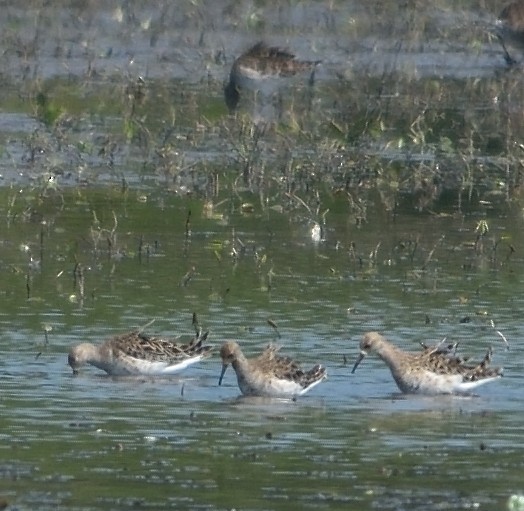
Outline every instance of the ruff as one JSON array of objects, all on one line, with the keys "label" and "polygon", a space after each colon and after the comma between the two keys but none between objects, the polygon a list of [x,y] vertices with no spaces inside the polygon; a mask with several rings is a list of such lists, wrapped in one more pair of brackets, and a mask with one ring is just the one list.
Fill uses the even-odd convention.
[{"label": "ruff", "polygon": [[310,83],[314,82],[314,69],[321,61],[308,61],[295,59],[295,55],[286,50],[275,47],[270,47],[260,41],[235,60],[230,72],[229,81],[224,90],[226,104],[232,113],[237,107],[240,99],[240,90],[247,89],[268,94],[274,93],[278,86],[280,78],[293,76],[300,73],[311,72]]},{"label": "ruff", "polygon": [[454,394],[467,393],[479,386],[502,377],[502,368],[489,368],[491,359],[491,348],[487,353],[483,360],[476,365],[466,365],[466,360],[456,355],[457,344],[445,345],[441,343],[434,347],[423,346],[423,351],[415,353],[406,352],[393,345],[377,332],[367,332],[359,344],[361,352],[355,363],[352,372],[353,374],[364,357],[373,351],[387,364],[398,387],[403,393],[438,394]]},{"label": "ruff", "polygon": [[223,364],[222,370],[219,381],[220,386],[229,363],[233,366],[237,376],[238,385],[243,395],[291,398],[304,394],[322,381],[327,377],[325,368],[320,365],[316,365],[308,371],[302,370],[298,363],[288,357],[280,356],[277,347],[270,345],[257,358],[247,359],[236,342],[229,341],[222,345],[220,352]]},{"label": "ruff", "polygon": [[207,338],[208,333],[197,332],[196,336],[187,344],[176,343],[177,339],[149,336],[140,331],[132,331],[109,339],[99,346],[88,343],[82,343],[72,348],[69,353],[68,362],[76,375],[79,367],[87,363],[105,371],[112,376],[139,375],[147,375],[151,376],[168,375],[178,372],[210,355],[212,348],[202,344]]}]

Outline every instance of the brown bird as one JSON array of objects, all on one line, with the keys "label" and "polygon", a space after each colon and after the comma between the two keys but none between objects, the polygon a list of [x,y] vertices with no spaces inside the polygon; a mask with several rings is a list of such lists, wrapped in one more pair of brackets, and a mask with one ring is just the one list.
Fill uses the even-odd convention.
[{"label": "brown bird", "polygon": [[491,348],[487,353],[483,360],[475,365],[466,365],[466,360],[456,356],[456,344],[446,345],[442,343],[434,347],[423,346],[423,351],[414,353],[404,351],[392,344],[377,332],[368,332],[363,337],[360,343],[360,354],[355,363],[352,372],[353,374],[360,363],[366,355],[372,352],[376,353],[388,366],[395,381],[400,390],[405,393],[437,395],[435,394],[461,394],[466,393],[481,385],[502,377],[502,369],[488,367],[491,360]]},{"label": "brown bird", "polygon": [[303,370],[297,362],[288,357],[278,354],[278,348],[272,345],[268,346],[258,357],[247,359],[236,342],[230,341],[223,344],[220,351],[223,365],[219,381],[220,386],[227,368],[231,364],[236,373],[239,387],[243,395],[257,396],[291,398],[304,394],[327,377],[325,368],[319,364],[308,370]]},{"label": "brown bird", "polygon": [[231,69],[228,83],[224,89],[225,101],[231,113],[237,108],[240,98],[240,90],[247,89],[268,94],[272,93],[279,87],[279,79],[310,71],[310,83],[314,83],[314,71],[320,60],[314,61],[300,60],[296,59],[295,55],[287,50],[276,47],[267,46],[264,42],[258,42],[235,60]]},{"label": "brown bird", "polygon": [[211,355],[212,347],[204,344],[209,333],[201,330],[194,314],[193,319],[196,335],[188,344],[181,344],[178,338],[169,338],[146,335],[140,329],[112,337],[99,345],[84,343],[72,347],[68,356],[68,362],[76,375],[80,366],[87,363],[105,371],[112,376],[135,375],[147,375],[151,376],[168,375],[175,373]]}]

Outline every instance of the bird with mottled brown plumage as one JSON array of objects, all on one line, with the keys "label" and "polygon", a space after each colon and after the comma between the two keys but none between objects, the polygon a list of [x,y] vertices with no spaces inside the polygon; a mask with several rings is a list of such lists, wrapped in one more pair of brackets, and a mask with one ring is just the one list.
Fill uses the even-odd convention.
[{"label": "bird with mottled brown plumage", "polygon": [[367,332],[360,342],[360,353],[354,365],[352,373],[356,370],[363,358],[370,353],[376,353],[388,366],[399,389],[404,393],[427,394],[431,395],[442,394],[459,394],[468,393],[479,386],[497,379],[501,377],[503,372],[501,368],[494,368],[490,367],[492,353],[490,348],[482,361],[474,365],[468,365],[464,359],[456,355],[456,344],[447,345],[441,344],[434,347],[423,346],[423,350],[419,352],[406,352],[394,345],[377,332]]},{"label": "bird with mottled brown plumage", "polygon": [[180,343],[178,338],[170,338],[148,335],[139,330],[132,331],[112,337],[99,345],[84,343],[72,347],[68,356],[68,362],[76,375],[81,366],[88,364],[92,365],[114,376],[144,375],[153,376],[162,376],[174,374],[202,360],[211,354],[212,347],[204,344],[209,333],[197,329],[195,337],[188,343],[184,344]]},{"label": "bird with mottled brown plumage", "polygon": [[239,388],[244,395],[257,396],[292,398],[304,394],[323,381],[327,376],[325,368],[319,364],[309,370],[305,370],[295,361],[289,357],[280,355],[278,346],[270,345],[258,356],[253,358],[246,358],[237,342],[229,341],[222,345],[220,352],[223,364],[219,382],[221,386],[227,367],[231,364],[236,373]]},{"label": "bird with mottled brown plumage", "polygon": [[231,112],[235,111],[240,100],[241,91],[245,89],[257,92],[265,92],[272,93],[277,90],[281,79],[304,73],[310,73],[310,82],[314,82],[314,71],[320,60],[313,61],[297,59],[295,55],[286,49],[267,45],[263,42],[258,42],[235,60],[230,71],[229,80],[224,89],[225,102]]}]

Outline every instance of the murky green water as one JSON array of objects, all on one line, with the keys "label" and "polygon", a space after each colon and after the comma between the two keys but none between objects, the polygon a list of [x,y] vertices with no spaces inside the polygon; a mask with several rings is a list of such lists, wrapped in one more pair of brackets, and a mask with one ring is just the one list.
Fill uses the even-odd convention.
[{"label": "murky green water", "polygon": [[[291,223],[285,215],[269,210],[243,214],[228,201],[216,209],[214,218],[205,217],[201,203],[153,192],[145,204],[132,195],[105,189],[63,192],[63,213],[55,215],[42,236],[40,223],[20,222],[2,226],[3,311],[1,317],[1,493],[13,509],[233,508],[252,509],[341,508],[435,509],[492,508],[502,506],[508,495],[520,491],[523,466],[520,321],[522,257],[517,253],[508,258],[504,248],[493,262],[492,237],[486,237],[476,252],[471,246],[478,220],[468,215],[459,220],[399,215],[392,223],[373,213],[363,227],[350,225],[340,203],[327,218],[326,241],[313,244],[308,223]],[[150,332],[191,334],[191,312],[196,311],[210,334],[210,341],[218,346],[225,339],[236,338],[249,354],[257,352],[270,340],[277,340],[289,354],[310,365],[320,361],[328,366],[329,379],[297,402],[241,399],[232,372],[218,388],[220,361],[215,357],[172,379],[111,379],[88,367],[76,378],[65,363],[69,345],[82,341],[98,341],[155,319]],[[495,348],[495,363],[505,366],[506,376],[470,398],[401,397],[384,365],[370,356],[353,376],[343,359],[354,360],[360,335],[370,328],[381,330],[407,349],[416,349],[417,340],[461,339],[461,350],[480,358],[489,344]],[[486,215],[492,232],[520,247],[522,223],[518,216]],[[109,256],[106,242],[95,247],[93,230],[113,229],[117,218],[115,255]],[[84,301],[72,277],[76,259],[85,268]],[[506,351],[490,320],[509,340],[511,351]],[[30,271],[29,254],[42,262]],[[191,232],[186,236],[187,211],[191,210]],[[245,251],[232,257],[240,238]],[[277,323],[280,339],[266,319]],[[151,246],[139,257],[139,244]],[[52,327],[45,345],[44,326]]]},{"label": "murky green water", "polygon": [[[521,192],[521,74],[506,71],[500,48],[487,29],[501,6],[491,2],[432,3],[356,2],[243,3],[233,2],[76,2],[74,6],[33,2],[24,11],[15,5],[3,5],[0,75],[4,91],[0,105],[0,508],[14,510],[231,509],[254,510],[335,509],[505,509],[508,496],[524,492],[522,275],[524,270]],[[254,354],[273,341],[306,365],[326,364],[330,378],[297,402],[240,398],[232,370],[219,388],[220,361],[216,356],[171,379],[113,379],[88,366],[75,378],[65,360],[71,344],[95,341],[148,324],[148,333],[191,335],[193,311],[217,348],[226,339],[236,339],[247,354]],[[432,398],[400,395],[384,363],[370,356],[350,375],[360,336],[369,329],[380,330],[404,349],[418,349],[418,342],[460,341],[460,352],[480,359],[491,344],[496,365],[505,366],[504,379],[479,389],[478,396]],[[255,38],[290,47],[302,58],[323,59],[313,92],[299,84],[287,94],[284,115],[265,126],[255,125],[248,97],[237,117],[228,117],[221,90],[232,62]],[[310,229],[321,223],[324,240],[313,242]]]}]

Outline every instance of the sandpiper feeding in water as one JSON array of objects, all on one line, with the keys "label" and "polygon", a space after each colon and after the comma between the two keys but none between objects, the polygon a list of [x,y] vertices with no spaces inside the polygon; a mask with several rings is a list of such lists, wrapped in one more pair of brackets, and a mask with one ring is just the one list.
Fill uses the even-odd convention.
[{"label": "sandpiper feeding in water", "polygon": [[327,377],[325,367],[316,364],[311,370],[302,370],[298,363],[287,357],[279,355],[277,346],[269,345],[258,357],[249,359],[245,357],[237,343],[229,340],[221,346],[220,354],[223,364],[222,370],[219,381],[220,386],[227,368],[230,363],[236,373],[239,388],[244,395],[257,396],[292,398],[304,394]]},{"label": "sandpiper feeding in water", "polygon": [[310,83],[314,83],[314,70],[321,61],[310,61],[296,59],[295,55],[284,49],[268,46],[262,42],[258,42],[235,60],[231,69],[228,83],[224,89],[225,101],[231,113],[237,108],[240,98],[240,90],[245,89],[272,95],[278,87],[278,79],[310,71]]},{"label": "sandpiper feeding in water", "polygon": [[456,394],[467,393],[481,385],[502,377],[502,368],[489,368],[491,359],[491,348],[487,353],[483,360],[476,365],[467,365],[463,358],[456,356],[456,345],[445,345],[441,343],[434,347],[423,346],[423,351],[415,353],[403,351],[388,341],[377,332],[368,332],[363,337],[360,343],[361,352],[355,363],[352,372],[353,374],[364,357],[371,352],[375,352],[388,366],[395,381],[400,390],[405,393],[434,394]]},{"label": "sandpiper feeding in water", "polygon": [[68,362],[76,375],[79,367],[87,363],[105,371],[109,374],[115,376],[135,375],[164,376],[178,372],[210,355],[212,348],[203,344],[209,334],[198,329],[195,336],[188,344],[177,343],[178,339],[150,336],[138,330],[115,336],[107,340],[103,344],[96,346],[90,343],[83,343],[73,347],[69,353]]}]

